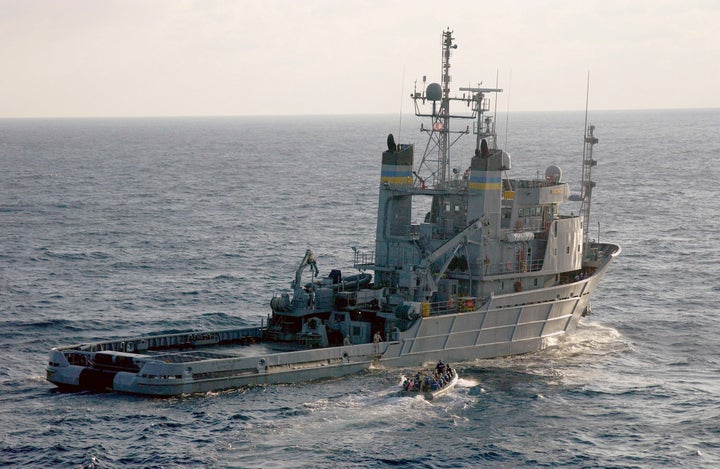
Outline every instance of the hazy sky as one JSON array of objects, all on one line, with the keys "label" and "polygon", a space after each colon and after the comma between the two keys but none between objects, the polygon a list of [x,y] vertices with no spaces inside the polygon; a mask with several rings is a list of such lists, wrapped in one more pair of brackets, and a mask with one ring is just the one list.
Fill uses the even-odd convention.
[{"label": "hazy sky", "polygon": [[495,86],[496,73],[505,92],[498,108],[514,111],[584,109],[587,74],[589,70],[591,109],[642,109],[720,107],[720,0],[504,0],[500,1],[284,0],[0,0],[0,117],[225,115],[398,113],[411,111],[409,95],[416,80],[439,81],[442,31],[450,26],[458,44],[452,63],[453,86]]}]

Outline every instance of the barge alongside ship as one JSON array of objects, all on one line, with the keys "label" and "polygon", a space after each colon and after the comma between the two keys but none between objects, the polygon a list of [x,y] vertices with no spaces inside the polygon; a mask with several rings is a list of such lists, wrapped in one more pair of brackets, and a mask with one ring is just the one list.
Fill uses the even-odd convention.
[{"label": "barge alongside ship", "polygon": [[[373,254],[354,249],[354,265],[359,273],[349,276],[337,269],[321,276],[312,252],[308,250],[299,264],[289,292],[275,295],[271,300],[272,315],[260,326],[221,330],[135,337],[52,348],[48,359],[47,380],[64,389],[106,390],[151,395],[172,395],[212,391],[248,385],[288,383],[353,374],[374,366],[415,367],[441,357],[454,363],[538,351],[549,345],[550,340],[571,332],[589,308],[592,294],[621,247],[614,244],[591,241],[588,235],[592,182],[594,127],[586,127],[581,194],[573,197],[582,203],[579,215],[561,215],[559,205],[571,199],[569,185],[561,180],[561,171],[552,165],[541,179],[524,180],[507,178],[511,165],[510,156],[497,147],[494,117],[489,115],[489,96],[503,91],[495,88],[461,88],[461,98],[450,95],[450,54],[456,47],[450,30],[443,32],[442,80],[413,93],[417,115],[430,120],[430,127],[420,127],[429,139],[418,165],[413,144],[396,144],[391,134],[382,155],[375,249]],[[475,151],[466,170],[451,168],[451,149],[459,137],[476,134]],[[451,112],[452,101],[467,106],[467,114]],[[473,124],[454,128],[450,124],[465,118]],[[418,207],[428,208],[416,221]]]}]

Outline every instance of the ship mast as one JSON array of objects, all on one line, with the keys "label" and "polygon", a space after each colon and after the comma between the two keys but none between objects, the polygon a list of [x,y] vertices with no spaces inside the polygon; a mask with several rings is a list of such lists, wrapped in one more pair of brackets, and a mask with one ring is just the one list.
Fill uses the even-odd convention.
[{"label": "ship mast", "polygon": [[[449,104],[450,90],[449,88],[451,79],[449,72],[450,64],[451,50],[457,48],[457,44],[453,44],[452,32],[448,30],[443,33],[442,64],[442,69],[441,73],[442,81],[442,96],[440,112],[436,122],[440,128],[439,137],[439,145],[440,152],[439,165],[440,179],[443,183],[447,183],[447,172],[450,162],[450,150],[448,136],[450,129],[450,108]],[[436,127],[435,122],[433,127]]]},{"label": "ship mast", "polygon": [[585,132],[584,138],[583,157],[583,163],[581,189],[581,196],[580,194],[581,206],[580,211],[582,216],[583,232],[583,257],[587,257],[589,253],[589,226],[591,202],[592,189],[595,185],[591,178],[591,170],[597,163],[592,157],[593,146],[598,143],[598,139],[594,137],[594,125],[588,125],[589,92],[590,84],[590,72],[588,71],[587,79],[586,100],[584,128]]},{"label": "ship mast", "polygon": [[589,231],[589,226],[591,202],[592,189],[596,184],[591,178],[592,167],[597,165],[597,161],[592,158],[593,146],[600,141],[594,135],[595,125],[590,125],[586,127],[586,132],[584,140],[583,165],[582,184],[580,197],[582,201],[580,210],[583,217],[583,242],[584,254],[588,255]]},{"label": "ship mast", "polygon": [[[493,116],[484,117],[484,113],[489,111],[489,100],[484,97],[487,92],[502,92],[502,89],[473,87],[459,89],[465,92],[461,97],[452,97],[450,93],[450,84],[452,80],[450,73],[452,50],[458,49],[450,29],[443,32],[442,51],[441,84],[435,83],[427,84],[427,77],[423,76],[423,92],[418,92],[416,87],[412,95],[415,106],[415,115],[419,117],[429,117],[432,125],[428,128],[421,124],[421,131],[428,133],[428,141],[415,177],[416,185],[441,190],[448,189],[450,181],[450,149],[462,136],[470,133],[470,128],[467,124],[465,129],[451,130],[451,119],[470,119],[477,120],[473,125],[473,133],[477,134],[476,150],[480,150],[480,143],[483,138],[490,138],[490,148],[496,148],[495,125]],[[470,114],[451,114],[450,101],[460,101],[470,108]],[[420,108],[429,101],[433,106],[429,114]],[[451,134],[457,135],[453,140]]]}]

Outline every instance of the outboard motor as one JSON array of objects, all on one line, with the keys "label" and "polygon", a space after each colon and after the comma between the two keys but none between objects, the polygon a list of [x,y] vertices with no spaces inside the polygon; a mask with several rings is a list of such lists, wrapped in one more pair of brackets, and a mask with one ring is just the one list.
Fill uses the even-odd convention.
[{"label": "outboard motor", "polygon": [[333,284],[338,284],[342,282],[342,275],[341,270],[337,269],[332,269],[328,277],[333,279]]}]

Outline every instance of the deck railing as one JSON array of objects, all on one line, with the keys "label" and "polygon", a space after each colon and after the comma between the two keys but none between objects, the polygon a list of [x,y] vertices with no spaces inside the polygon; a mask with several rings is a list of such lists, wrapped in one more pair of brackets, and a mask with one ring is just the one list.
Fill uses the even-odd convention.
[{"label": "deck railing", "polygon": [[375,263],[375,252],[363,252],[359,250],[355,249],[354,254],[354,258],[353,267],[356,269],[367,269],[373,267]]}]

